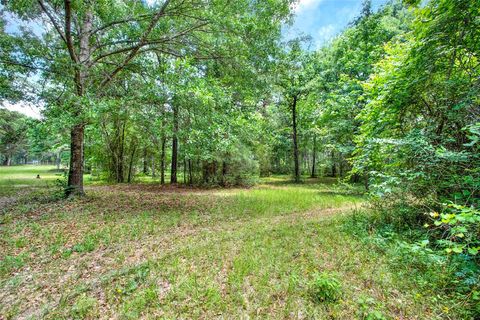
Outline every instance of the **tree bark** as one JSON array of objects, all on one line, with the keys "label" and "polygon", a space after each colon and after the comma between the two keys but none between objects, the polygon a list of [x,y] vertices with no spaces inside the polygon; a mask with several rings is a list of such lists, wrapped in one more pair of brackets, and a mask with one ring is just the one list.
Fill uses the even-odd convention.
[{"label": "tree bark", "polygon": [[292,122],[293,136],[292,134],[293,141],[293,145],[294,167],[294,178],[295,182],[299,182],[300,180],[299,156],[298,146],[297,131],[297,113],[296,115],[297,109],[297,97],[298,96],[294,95],[291,110],[292,108]]},{"label": "tree bark", "polygon": [[172,149],[171,170],[171,176],[170,183],[173,184],[177,183],[177,175],[178,153],[178,135],[177,137],[178,129],[178,108],[177,106],[173,106],[173,126],[172,145]]},{"label": "tree bark", "polygon": [[[73,46],[73,41],[71,35],[71,14],[70,1],[65,0],[65,40],[72,60],[75,64],[74,80],[76,88],[76,93],[79,98],[85,95],[85,83],[88,76],[88,71],[86,66],[89,64],[90,54],[90,34],[92,29],[93,17],[92,11],[88,10],[85,14],[80,28],[79,41],[79,54],[78,59]],[[84,124],[82,120],[77,120],[80,122],[75,124],[71,130],[70,166],[69,170],[68,185],[66,192],[67,196],[84,196],[83,181],[83,162]],[[82,114],[82,106],[78,104],[75,114],[76,118]]]},{"label": "tree bark", "polygon": [[84,124],[78,124],[71,129],[71,133],[70,162],[68,180],[68,186],[66,192],[67,196],[80,196],[84,195],[83,182],[83,148],[84,128]]}]

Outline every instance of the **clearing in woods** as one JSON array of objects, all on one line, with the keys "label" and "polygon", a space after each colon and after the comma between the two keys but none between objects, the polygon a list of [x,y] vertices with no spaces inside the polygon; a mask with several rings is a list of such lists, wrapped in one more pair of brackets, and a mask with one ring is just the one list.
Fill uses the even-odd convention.
[{"label": "clearing in woods", "polygon": [[[353,190],[347,190],[328,179],[311,179],[303,184],[289,184],[286,177],[271,177],[263,180],[259,186],[249,189],[192,189],[145,184],[88,187],[88,198],[52,202],[36,189],[19,194],[15,202],[3,207],[1,218],[0,311],[4,318],[159,318],[337,318],[342,319],[363,318],[377,314],[399,319],[436,318],[441,316],[436,310],[441,310],[427,284],[419,285],[413,277],[404,277],[412,271],[409,264],[399,265],[373,245],[353,236],[346,223],[362,206],[364,199]],[[1,177],[20,182],[24,172],[17,177],[2,173]],[[331,292],[318,291],[316,285],[322,287],[323,280],[327,287],[334,287]],[[29,181],[21,184],[31,185],[36,183]]]}]

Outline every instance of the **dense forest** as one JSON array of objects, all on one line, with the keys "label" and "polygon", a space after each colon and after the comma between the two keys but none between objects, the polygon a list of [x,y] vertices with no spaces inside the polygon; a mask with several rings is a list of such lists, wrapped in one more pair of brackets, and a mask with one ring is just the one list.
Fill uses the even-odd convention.
[{"label": "dense forest", "polygon": [[[473,0],[393,0],[374,10],[369,0],[363,1],[361,11],[340,34],[317,49],[309,36],[301,35],[285,39],[282,29],[294,20],[295,0],[181,1],[125,1],[29,0],[3,2],[0,39],[0,102],[31,104],[42,108],[42,119],[33,119],[14,111],[0,109],[0,162],[5,166],[48,163],[65,172],[62,193],[74,202],[91,197],[83,182],[125,186],[143,184],[166,187],[170,184],[187,189],[253,187],[269,177],[288,175],[291,185],[305,186],[313,179],[332,178],[338,186],[368,198],[368,212],[348,222],[356,235],[363,228],[380,230],[385,239],[394,233],[404,240],[410,238],[409,248],[422,254],[420,260],[439,255],[445,277],[435,278],[445,292],[434,301],[449,300],[462,311],[448,315],[448,309],[437,318],[474,319],[480,316],[480,206],[480,2]],[[374,313],[363,319],[391,319]],[[14,20],[16,31],[5,31]],[[434,319],[433,314],[417,317]]]}]

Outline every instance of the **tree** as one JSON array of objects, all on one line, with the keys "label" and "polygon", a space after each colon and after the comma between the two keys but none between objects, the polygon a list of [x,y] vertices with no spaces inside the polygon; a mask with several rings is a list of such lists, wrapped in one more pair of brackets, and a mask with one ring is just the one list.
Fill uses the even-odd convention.
[{"label": "tree", "polygon": [[479,56],[479,45],[476,39],[479,26],[478,17],[480,6],[476,2],[463,1],[433,0],[425,7],[416,9],[412,33],[403,35],[388,43],[386,57],[377,64],[375,73],[365,85],[369,101],[359,116],[362,123],[356,151],[355,165],[358,170],[369,170],[376,185],[380,192],[409,193],[420,200],[416,203],[438,206],[437,201],[451,200],[468,204],[478,198],[479,164],[477,145],[471,142],[480,117],[477,99],[472,97],[478,96]]},{"label": "tree", "polygon": [[281,89],[283,98],[288,105],[291,113],[292,145],[294,168],[293,174],[295,182],[299,182],[301,174],[300,170],[298,132],[297,115],[299,101],[310,93],[310,82],[313,78],[310,58],[309,54],[302,49],[302,39],[297,39],[290,42],[288,50],[284,55],[279,63],[279,68],[281,71],[279,74],[278,84]]},{"label": "tree", "polygon": [[2,164],[9,166],[12,164],[13,158],[21,152],[26,152],[27,147],[27,138],[28,118],[19,113],[14,111],[10,111],[6,109],[0,108],[0,154],[3,159]]},{"label": "tree", "polygon": [[[108,87],[123,71],[134,63],[137,56],[152,52],[175,56],[191,55],[200,58],[212,58],[229,54],[228,50],[251,46],[246,41],[248,37],[262,36],[268,43],[270,37],[278,36],[280,21],[289,13],[289,2],[280,0],[268,3],[268,9],[265,4],[256,3],[253,7],[249,1],[238,1],[227,5],[222,1],[205,4],[192,1],[176,1],[166,0],[151,8],[144,2],[119,1],[53,1],[32,1],[10,2],[6,4],[6,9],[17,14],[24,19],[42,19],[49,22],[51,27],[44,30],[43,50],[34,52],[23,50],[19,56],[34,57],[50,68],[41,74],[66,91],[62,98],[63,102],[62,110],[68,111],[71,122],[71,149],[68,185],[68,195],[83,195],[83,160],[84,131],[87,123],[88,105],[108,93]],[[251,13],[253,18],[246,18],[238,12]],[[262,19],[262,23],[254,24],[256,17]],[[220,37],[224,37],[226,41],[216,41]],[[230,39],[226,36],[235,30]]]}]

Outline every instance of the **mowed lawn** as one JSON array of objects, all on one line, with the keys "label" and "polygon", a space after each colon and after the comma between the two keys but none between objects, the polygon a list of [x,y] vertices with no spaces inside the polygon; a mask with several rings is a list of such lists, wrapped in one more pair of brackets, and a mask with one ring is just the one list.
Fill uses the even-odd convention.
[{"label": "mowed lawn", "polygon": [[[410,273],[409,266],[399,266],[369,244],[364,243],[345,230],[344,222],[366,199],[334,184],[332,180],[311,180],[299,185],[286,183],[286,177],[265,179],[262,185],[248,189],[193,189],[143,184],[87,187],[87,198],[49,202],[23,196],[1,212],[0,318],[11,319],[86,319],[108,318],[127,319],[176,319],[255,319],[436,319],[447,318],[428,284],[419,285],[414,278],[405,276]],[[334,301],[319,301],[311,289],[320,273],[339,282],[339,297]],[[23,181],[13,175],[1,174],[12,181]],[[25,170],[21,175],[27,177],[35,172]]]},{"label": "mowed lawn", "polygon": [[[14,166],[0,166],[0,196],[8,194],[13,194],[16,192],[29,187],[49,187],[54,186],[56,180],[63,177],[62,171],[57,170],[55,166],[43,165],[16,165]],[[37,177],[39,175],[39,180]]]}]

